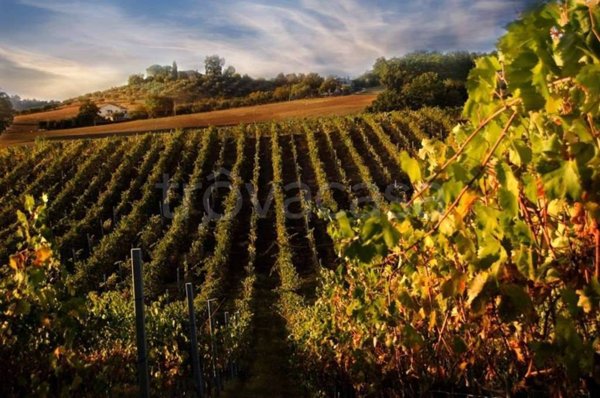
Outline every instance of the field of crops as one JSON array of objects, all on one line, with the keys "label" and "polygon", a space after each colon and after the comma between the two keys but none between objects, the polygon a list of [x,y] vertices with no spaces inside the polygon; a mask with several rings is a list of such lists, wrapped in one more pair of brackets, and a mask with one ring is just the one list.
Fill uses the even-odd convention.
[{"label": "field of crops", "polygon": [[478,58],[467,82],[468,97],[459,120],[437,109],[285,121],[276,118],[262,124],[70,141],[37,141],[29,147],[0,148],[0,378],[0,396],[285,397],[600,397],[600,84],[600,15],[597,1],[544,2],[508,27],[495,52]]},{"label": "field of crops", "polygon": [[[206,387],[214,389],[227,376],[241,372],[250,378],[258,376],[255,362],[268,354],[279,355],[275,337],[261,343],[261,324],[284,334],[286,321],[294,315],[294,306],[313,297],[320,267],[335,268],[337,259],[324,219],[317,214],[402,200],[410,191],[408,180],[401,170],[400,148],[415,152],[425,137],[446,135],[452,122],[438,110],[426,109],[422,111],[298,121],[106,139],[40,143],[29,148],[7,148],[0,155],[0,261],[6,265],[10,255],[19,250],[20,235],[15,233],[20,222],[15,211],[26,194],[38,199],[47,194],[45,224],[51,229],[56,250],[67,273],[70,287],[77,297],[91,297],[102,316],[95,329],[111,328],[102,336],[103,342],[84,340],[86,358],[96,356],[106,374],[116,367],[122,371],[95,386],[87,386],[88,391],[125,391],[135,385],[134,338],[106,320],[111,319],[131,331],[131,308],[128,299],[131,286],[130,249],[143,249],[145,294],[149,310],[151,383],[154,389],[172,393],[192,388],[185,342],[169,340],[185,335],[184,282],[192,282],[195,292]],[[285,380],[289,365],[286,357],[268,365]],[[264,394],[279,386],[254,386]],[[214,298],[209,325],[206,302]]]}]

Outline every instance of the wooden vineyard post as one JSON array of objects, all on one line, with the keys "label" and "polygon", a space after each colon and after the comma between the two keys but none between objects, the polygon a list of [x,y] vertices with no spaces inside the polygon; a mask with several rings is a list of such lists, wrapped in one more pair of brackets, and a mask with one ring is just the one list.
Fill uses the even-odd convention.
[{"label": "wooden vineyard post", "polygon": [[188,309],[189,316],[190,338],[190,354],[191,358],[194,381],[200,398],[204,397],[204,388],[199,358],[198,353],[197,332],[195,315],[194,304],[194,295],[193,288],[191,283],[186,283],[185,286]]},{"label": "wooden vineyard post", "polygon": [[147,353],[147,347],[145,329],[144,299],[143,290],[142,267],[142,262],[141,249],[136,248],[131,250],[132,265],[133,283],[134,302],[136,319],[136,332],[137,354],[138,380],[140,397],[145,398],[149,398],[149,375]]},{"label": "wooden vineyard post", "polygon": [[[224,321],[226,330],[229,330],[230,321],[229,316],[229,312],[227,311],[225,312],[224,313]],[[229,371],[229,377],[232,378],[234,377],[233,368],[233,362],[229,361],[227,363],[228,373]]]},{"label": "wooden vineyard post", "polygon": [[159,208],[161,224],[162,225],[164,226],[164,213],[163,202],[161,199],[158,204],[159,204]]},{"label": "wooden vineyard post", "polygon": [[88,250],[90,257],[92,253],[92,239],[89,233],[86,234],[86,235],[88,247]]},{"label": "wooden vineyard post", "polygon": [[214,298],[207,300],[208,314],[209,325],[209,329],[211,344],[211,352],[213,373],[214,383],[215,381],[217,396],[219,393],[221,388],[219,375],[217,371],[216,356],[216,346],[214,334],[214,328],[212,315],[211,302],[218,300]]}]

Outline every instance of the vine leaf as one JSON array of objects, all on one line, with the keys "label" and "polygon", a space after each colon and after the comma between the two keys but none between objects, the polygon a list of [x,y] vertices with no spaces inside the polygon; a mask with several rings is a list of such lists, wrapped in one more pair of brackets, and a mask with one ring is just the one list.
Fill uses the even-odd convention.
[{"label": "vine leaf", "polygon": [[568,197],[573,200],[578,200],[581,196],[582,191],[579,172],[575,160],[568,160],[560,163],[559,167],[552,171],[543,174],[542,178],[544,182],[544,189],[549,196],[553,198],[560,198],[560,199]]},{"label": "vine leaf", "polygon": [[412,184],[416,184],[414,183],[421,181],[422,177],[421,176],[421,172],[419,164],[417,160],[412,158],[405,150],[400,153],[400,160],[402,169],[408,176]]},{"label": "vine leaf", "polygon": [[488,281],[489,277],[488,272],[480,272],[474,279],[471,283],[468,290],[468,304],[472,304],[475,299],[479,297]]},{"label": "vine leaf", "polygon": [[591,112],[595,115],[598,115],[600,103],[600,65],[596,64],[593,64],[584,66],[576,77],[576,81],[586,88],[586,100],[583,112]]}]

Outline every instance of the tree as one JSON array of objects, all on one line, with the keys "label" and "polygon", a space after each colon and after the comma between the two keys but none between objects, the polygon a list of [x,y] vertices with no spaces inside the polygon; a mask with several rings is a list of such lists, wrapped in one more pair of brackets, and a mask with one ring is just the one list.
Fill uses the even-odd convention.
[{"label": "tree", "polygon": [[288,82],[285,75],[283,73],[279,73],[273,80],[274,84],[279,87],[280,86],[287,85],[288,83]]},{"label": "tree", "polygon": [[167,65],[163,66],[156,64],[152,65],[146,69],[146,73],[148,77],[159,78],[165,79],[171,76],[172,67]]},{"label": "tree", "polygon": [[290,99],[291,91],[291,89],[289,85],[284,85],[286,86],[280,86],[275,89],[273,93],[273,99],[276,101],[286,101]]},{"label": "tree", "polygon": [[291,88],[291,97],[295,99],[305,98],[311,95],[311,87],[304,83],[297,83],[299,84],[294,84]]},{"label": "tree", "polygon": [[235,76],[236,72],[236,71],[235,67],[234,67],[230,65],[230,66],[227,67],[223,73],[224,76],[227,77],[231,78],[231,77]]},{"label": "tree", "polygon": [[128,83],[130,86],[139,85],[144,83],[144,76],[141,74],[132,74],[134,75],[130,75],[128,79]]},{"label": "tree", "polygon": [[172,80],[177,80],[178,78],[178,67],[176,62],[174,61],[173,61],[171,69],[171,76]]},{"label": "tree", "polygon": [[94,102],[90,100],[86,100],[80,105],[79,112],[76,118],[79,125],[84,126],[88,126],[94,124],[98,116],[99,110],[98,106]]},{"label": "tree", "polygon": [[156,95],[151,95],[146,99],[145,103],[145,107],[149,117],[153,118],[156,117],[162,117],[171,115],[173,110],[174,104],[173,99],[168,97]]},{"label": "tree", "polygon": [[330,94],[334,93],[337,89],[339,89],[341,85],[337,78],[333,77],[329,77],[323,81],[319,88],[319,94],[323,95],[326,94]]},{"label": "tree", "polygon": [[225,59],[220,57],[217,55],[214,55],[205,57],[205,74],[209,77],[220,77],[223,72],[223,67],[225,64]]},{"label": "tree", "polygon": [[[397,58],[388,59],[382,58],[377,59],[372,70],[373,77],[386,87],[386,91],[380,94],[370,109],[374,111],[387,111],[405,108],[417,109],[424,106],[461,107],[466,100],[466,90],[465,85],[469,72],[473,67],[476,54],[465,52],[440,53],[436,52],[416,52]],[[356,87],[367,86],[361,81],[354,81]]]},{"label": "tree", "polygon": [[319,74],[315,73],[310,73],[305,76],[304,75],[303,83],[307,85],[311,90],[311,94],[316,94],[319,88],[323,82],[325,80]]},{"label": "tree", "polygon": [[413,109],[417,109],[426,106],[437,106],[444,105],[445,95],[445,88],[437,73],[431,72],[427,72],[418,76],[405,84],[402,90],[406,107]]},{"label": "tree", "polygon": [[10,98],[6,93],[0,91],[0,132],[4,131],[8,126],[12,123],[13,119],[14,112]]}]

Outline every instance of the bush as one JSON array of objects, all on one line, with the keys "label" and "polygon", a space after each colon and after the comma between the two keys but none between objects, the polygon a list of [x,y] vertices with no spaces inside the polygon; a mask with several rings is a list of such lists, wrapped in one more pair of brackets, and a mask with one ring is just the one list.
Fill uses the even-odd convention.
[{"label": "bush", "polygon": [[135,108],[131,111],[130,110],[129,115],[130,119],[134,120],[147,119],[148,117],[148,113],[145,107],[140,105]]},{"label": "bush", "polygon": [[174,103],[173,99],[168,97],[156,95],[151,95],[146,99],[145,103],[145,107],[149,117],[153,118],[158,117],[170,116],[173,113]]},{"label": "bush", "polygon": [[192,106],[192,104],[179,104],[181,105],[176,105],[175,109],[176,115],[180,115],[189,114],[193,113]]}]

